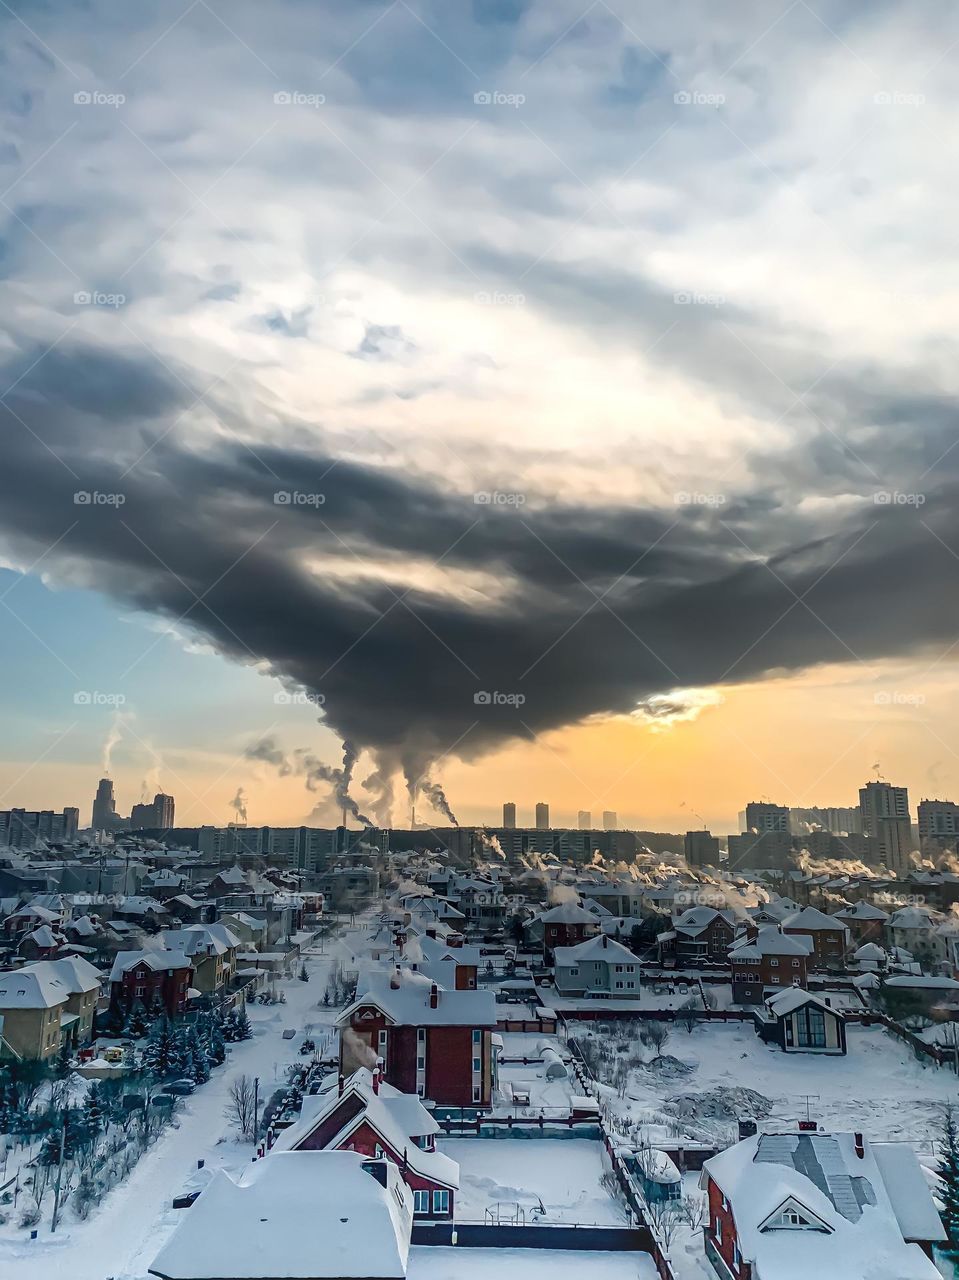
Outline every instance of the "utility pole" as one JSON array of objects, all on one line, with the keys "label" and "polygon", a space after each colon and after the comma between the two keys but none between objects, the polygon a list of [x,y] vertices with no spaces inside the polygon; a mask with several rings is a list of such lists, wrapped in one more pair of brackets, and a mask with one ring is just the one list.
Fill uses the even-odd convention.
[{"label": "utility pole", "polygon": [[253,1141],[255,1146],[258,1138],[258,1103],[259,1077],[254,1077],[254,1097],[253,1128]]},{"label": "utility pole", "polygon": [[65,1106],[62,1113],[59,1155],[55,1192],[54,1207],[51,1222],[51,1234],[55,1233],[57,1224],[60,1203],[62,1172],[64,1161],[67,1114]]}]

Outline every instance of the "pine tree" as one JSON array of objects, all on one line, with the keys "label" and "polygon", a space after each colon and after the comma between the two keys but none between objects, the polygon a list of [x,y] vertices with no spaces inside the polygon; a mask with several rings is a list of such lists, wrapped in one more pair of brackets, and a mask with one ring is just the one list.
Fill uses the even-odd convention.
[{"label": "pine tree", "polygon": [[97,1081],[93,1081],[88,1090],[84,1103],[84,1116],[86,1127],[91,1139],[99,1135],[104,1127],[104,1105],[101,1087]]},{"label": "pine tree", "polygon": [[210,1065],[207,1053],[203,1046],[195,1030],[188,1041],[190,1058],[185,1070],[185,1075],[199,1085],[204,1083],[210,1078]]},{"label": "pine tree", "polygon": [[237,1014],[236,1021],[236,1040],[243,1041],[252,1038],[252,1029],[245,1008],[241,1008]]},{"label": "pine tree", "polygon": [[945,1251],[959,1258],[959,1123],[954,1105],[947,1105],[943,1110],[943,1126],[939,1146],[939,1173],[941,1181],[941,1199],[943,1203],[942,1220],[948,1239]]},{"label": "pine tree", "polygon": [[215,1022],[210,1028],[207,1043],[207,1055],[212,1065],[220,1065],[225,1061],[226,1053],[223,1030],[219,1024]]},{"label": "pine tree", "polygon": [[143,1065],[150,1074],[158,1078],[166,1077],[175,1074],[182,1059],[182,1054],[179,1046],[176,1032],[169,1018],[164,1015],[153,1024],[147,1044],[143,1052]]},{"label": "pine tree", "polygon": [[299,980],[303,982],[309,982],[309,977],[305,962],[301,966],[299,973]]},{"label": "pine tree", "polygon": [[71,1053],[69,1044],[65,1042],[61,1045],[54,1066],[54,1075],[56,1079],[61,1080],[65,1079],[70,1074],[71,1068]]}]

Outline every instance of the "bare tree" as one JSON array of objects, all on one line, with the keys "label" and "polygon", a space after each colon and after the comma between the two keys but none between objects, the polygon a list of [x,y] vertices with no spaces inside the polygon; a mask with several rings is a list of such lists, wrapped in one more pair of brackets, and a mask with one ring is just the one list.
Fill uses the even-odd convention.
[{"label": "bare tree", "polygon": [[690,996],[680,1005],[677,1014],[677,1019],[690,1035],[695,1028],[698,1020],[696,1014],[698,1006],[694,997]]},{"label": "bare tree", "polygon": [[662,1055],[663,1049],[670,1036],[670,1028],[666,1022],[650,1020],[644,1023],[640,1034],[643,1043],[654,1051],[654,1058],[659,1059]]},{"label": "bare tree", "polygon": [[680,1218],[680,1202],[676,1200],[654,1200],[647,1202],[647,1213],[650,1221],[656,1229],[667,1252],[678,1229]]},{"label": "bare tree", "polygon": [[689,1227],[692,1232],[697,1232],[703,1224],[705,1219],[706,1203],[706,1197],[687,1194],[678,1203],[678,1214],[682,1221]]},{"label": "bare tree", "polygon": [[225,1114],[227,1119],[235,1125],[244,1139],[252,1139],[254,1134],[256,1118],[255,1098],[256,1094],[254,1081],[244,1073],[235,1079],[230,1087]]}]

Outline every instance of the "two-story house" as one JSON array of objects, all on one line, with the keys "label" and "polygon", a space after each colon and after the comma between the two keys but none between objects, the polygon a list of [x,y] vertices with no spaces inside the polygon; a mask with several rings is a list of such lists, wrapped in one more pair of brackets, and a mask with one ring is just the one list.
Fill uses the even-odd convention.
[{"label": "two-story house", "polygon": [[805,987],[807,981],[813,942],[807,935],[788,936],[778,927],[770,925],[760,928],[750,925],[742,936],[735,941],[729,952],[729,961],[731,969],[733,1001],[738,1004],[761,1005],[769,989],[795,985]]},{"label": "two-story house", "polygon": [[575,997],[589,996],[631,999],[640,997],[640,963],[636,955],[604,933],[570,947],[556,947],[554,951],[555,985],[558,994]]}]

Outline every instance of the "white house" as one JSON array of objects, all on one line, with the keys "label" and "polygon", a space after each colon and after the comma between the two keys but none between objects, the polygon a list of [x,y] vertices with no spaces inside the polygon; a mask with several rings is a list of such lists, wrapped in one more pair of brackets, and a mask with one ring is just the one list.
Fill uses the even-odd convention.
[{"label": "white house", "polygon": [[608,996],[627,999],[640,997],[640,963],[635,954],[605,933],[572,946],[555,947],[554,957],[556,991],[566,996]]}]

